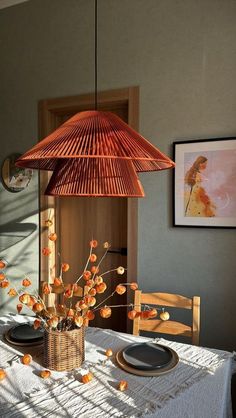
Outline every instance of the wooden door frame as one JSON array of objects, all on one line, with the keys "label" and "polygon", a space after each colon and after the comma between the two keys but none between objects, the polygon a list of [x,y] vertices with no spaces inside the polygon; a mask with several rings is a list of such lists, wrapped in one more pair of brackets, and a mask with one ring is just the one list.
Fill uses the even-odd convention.
[{"label": "wooden door frame", "polygon": [[[58,126],[58,118],[67,114],[93,108],[94,98],[94,94],[83,94],[80,95],[42,100],[39,102],[38,113],[39,136],[40,140],[49,134]],[[41,249],[48,246],[48,231],[45,227],[45,222],[49,217],[54,219],[55,228],[59,233],[59,225],[57,225],[57,217],[56,215],[58,202],[57,198],[50,197],[43,194],[50,176],[50,172],[40,172],[39,192],[40,222],[40,281],[48,281],[49,277],[55,274],[54,268],[50,268],[48,257],[41,257]],[[139,126],[139,86],[125,88],[99,92],[99,104],[104,106],[126,104],[128,108],[128,123],[133,129],[138,130]],[[138,204],[136,198],[128,198],[128,205],[127,222],[128,226],[127,237],[128,254],[127,257],[127,278],[128,282],[136,280],[137,274],[137,238],[138,216]],[[55,266],[55,254],[52,254],[50,260],[51,265]]]}]

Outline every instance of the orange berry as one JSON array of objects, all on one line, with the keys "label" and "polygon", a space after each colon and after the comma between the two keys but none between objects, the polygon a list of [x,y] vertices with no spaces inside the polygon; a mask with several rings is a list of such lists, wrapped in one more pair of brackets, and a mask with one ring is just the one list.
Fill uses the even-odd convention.
[{"label": "orange berry", "polygon": [[116,270],[119,275],[123,275],[125,271],[124,267],[121,266],[116,269]]},{"label": "orange berry", "polygon": [[90,295],[86,295],[85,294],[84,299],[85,304],[89,305],[90,301],[91,303],[92,297]]},{"label": "orange berry", "polygon": [[0,287],[3,288],[7,288],[9,285],[10,284],[8,280],[6,279],[0,282]]},{"label": "orange berry", "polygon": [[47,320],[47,323],[49,327],[56,328],[58,324],[59,320],[58,321],[58,317],[55,316]]},{"label": "orange berry", "polygon": [[102,283],[103,281],[103,280],[102,276],[96,276],[94,280],[95,283],[98,284]]},{"label": "orange berry", "polygon": [[32,296],[30,294],[30,299],[28,303],[27,302],[27,306],[31,307],[36,303],[36,299]]},{"label": "orange berry", "polygon": [[51,233],[51,235],[50,233],[48,237],[50,241],[56,241],[57,239],[57,234],[55,233]]},{"label": "orange berry", "polygon": [[97,293],[104,293],[107,288],[107,286],[105,282],[103,282],[97,285],[96,286],[95,288]]},{"label": "orange berry", "polygon": [[90,310],[89,309],[86,313],[86,318],[88,318],[88,320],[93,320],[95,318],[95,314]]},{"label": "orange berry", "polygon": [[83,276],[84,280],[86,280],[86,281],[91,279],[92,273],[91,272],[87,270],[88,271],[84,271]]},{"label": "orange berry", "polygon": [[7,375],[4,369],[0,369],[0,380],[3,380]]},{"label": "orange berry", "polygon": [[58,324],[59,320],[57,316],[53,316],[51,319],[51,324],[53,328],[56,328]]},{"label": "orange berry", "polygon": [[92,248],[96,248],[98,245],[98,241],[96,240],[91,240],[90,243],[90,247]]},{"label": "orange berry", "polygon": [[88,318],[84,317],[83,320],[83,326],[88,327],[89,323],[89,322]]},{"label": "orange berry", "polygon": [[30,279],[26,278],[22,280],[22,286],[27,287],[31,285],[32,283]]},{"label": "orange berry", "polygon": [[87,295],[84,297],[84,301],[86,305],[87,303],[87,306],[94,306],[96,304],[96,300],[93,296]]},{"label": "orange berry", "polygon": [[41,312],[44,308],[43,304],[39,302],[36,302],[33,306],[33,308],[32,308],[34,312]]},{"label": "orange berry", "polygon": [[157,317],[158,314],[157,309],[153,308],[149,310],[148,313],[149,315],[148,316],[149,318],[153,318]]},{"label": "orange berry", "polygon": [[73,293],[72,289],[69,289],[69,288],[65,290],[64,295],[65,298],[72,298],[73,294]]},{"label": "orange berry", "polygon": [[160,313],[160,318],[162,321],[166,321],[169,320],[170,316],[170,314],[166,311]]},{"label": "orange berry", "polygon": [[72,289],[74,293],[78,291],[79,289],[79,285],[75,283],[75,284],[72,285]]},{"label": "orange berry", "polygon": [[6,276],[5,275],[5,274],[1,272],[0,275],[0,281],[4,280]]},{"label": "orange berry", "polygon": [[87,308],[88,307],[87,304],[86,304],[84,299],[81,299],[78,303],[79,308],[82,310]]},{"label": "orange berry", "polygon": [[22,364],[27,365],[29,365],[30,364],[32,360],[32,356],[29,354],[25,354],[21,359]]},{"label": "orange berry", "polygon": [[42,250],[42,254],[45,256],[49,256],[51,253],[51,249],[47,247],[44,247]]},{"label": "orange berry", "polygon": [[70,267],[68,263],[62,263],[61,268],[63,272],[67,272],[68,271]]},{"label": "orange berry", "polygon": [[23,294],[19,296],[19,301],[23,303],[24,304],[28,304],[30,301],[30,295],[26,293]]},{"label": "orange berry", "polygon": [[111,357],[113,355],[113,351],[111,349],[107,349],[105,352],[105,354],[107,357]]},{"label": "orange berry", "polygon": [[40,377],[44,379],[46,379],[50,377],[51,375],[51,371],[47,370],[43,370],[41,371],[40,372]]},{"label": "orange berry", "polygon": [[109,242],[104,242],[103,244],[103,248],[106,249],[108,249],[110,246]]},{"label": "orange berry", "polygon": [[4,269],[6,266],[6,262],[5,262],[2,260],[0,260],[0,269]]},{"label": "orange berry", "polygon": [[88,293],[89,295],[94,296],[95,296],[97,292],[95,288],[91,288]]},{"label": "orange berry", "polygon": [[122,285],[117,285],[116,288],[116,292],[121,295],[125,293],[126,291],[126,287]]},{"label": "orange berry", "polygon": [[33,326],[35,330],[39,328],[41,325],[41,320],[37,319],[36,318],[33,324]]},{"label": "orange berry", "polygon": [[75,314],[73,309],[71,308],[70,308],[67,313],[67,317],[69,317],[73,318]]},{"label": "orange berry", "polygon": [[81,380],[83,384],[86,384],[90,382],[93,378],[93,374],[90,372],[82,376]]},{"label": "orange berry", "polygon": [[96,284],[95,283],[93,279],[89,279],[88,281],[87,279],[86,286],[91,287],[92,287]]},{"label": "orange berry", "polygon": [[132,282],[131,284],[130,282],[130,288],[135,291],[136,290],[138,289],[138,284],[136,282]]},{"label": "orange berry", "polygon": [[137,311],[136,310],[132,310],[127,313],[129,314],[127,314],[129,319],[132,320],[136,317]]},{"label": "orange berry", "polygon": [[75,321],[76,326],[81,327],[83,324],[83,317],[78,315],[77,314],[74,318],[74,323]]},{"label": "orange berry", "polygon": [[97,266],[93,266],[91,267],[91,271],[93,274],[97,274],[99,271],[99,267]]},{"label": "orange berry", "polygon": [[145,320],[146,319],[150,318],[149,317],[149,311],[147,310],[143,311],[142,311],[140,315],[140,318]]},{"label": "orange berry", "polygon": [[118,390],[123,391],[124,391],[128,388],[128,384],[127,381],[123,380],[121,380],[118,385]]},{"label": "orange berry", "polygon": [[44,294],[50,294],[52,290],[51,286],[47,283],[44,283],[43,285],[43,289],[42,290]]},{"label": "orange berry", "polygon": [[97,255],[93,253],[92,253],[90,257],[90,262],[96,262],[97,259]]},{"label": "orange berry", "polygon": [[81,311],[80,305],[80,301],[78,301],[75,305],[75,310],[77,311]]},{"label": "orange berry", "polygon": [[48,219],[45,221],[45,226],[49,228],[49,226],[50,228],[53,224],[52,220]]},{"label": "orange berry", "polygon": [[17,294],[16,290],[13,288],[12,288],[8,291],[8,295],[11,296],[16,296]]},{"label": "orange berry", "polygon": [[112,313],[111,308],[106,306],[100,309],[100,315],[102,318],[106,318],[106,319],[110,317]]},{"label": "orange berry", "polygon": [[18,314],[20,313],[23,307],[23,305],[21,304],[17,304],[17,308]]},{"label": "orange berry", "polygon": [[61,286],[62,282],[62,281],[61,277],[57,277],[59,278],[54,278],[54,286],[58,287]]},{"label": "orange berry", "polygon": [[91,307],[95,306],[96,302],[96,298],[92,296],[91,295],[90,303],[89,301],[89,306],[93,306]]}]

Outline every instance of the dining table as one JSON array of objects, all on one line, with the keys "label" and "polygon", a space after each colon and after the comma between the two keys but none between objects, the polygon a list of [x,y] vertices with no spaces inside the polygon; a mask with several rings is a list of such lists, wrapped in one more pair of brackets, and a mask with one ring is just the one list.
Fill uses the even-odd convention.
[{"label": "dining table", "polygon": [[[85,360],[80,368],[66,372],[51,371],[51,376],[47,379],[42,379],[39,372],[45,369],[42,362],[43,344],[32,348],[33,361],[28,365],[22,364],[21,358],[24,353],[31,353],[31,347],[23,347],[10,344],[5,338],[5,332],[17,324],[26,323],[32,323],[33,317],[8,314],[0,317],[0,367],[6,371],[6,378],[0,381],[0,418],[37,418],[41,417],[60,418],[64,417],[87,418],[133,417],[152,418],[228,418],[232,417],[230,389],[233,361],[233,354],[227,351],[181,343],[161,338],[151,338],[122,333],[111,330],[92,327],[87,327],[85,334]],[[140,376],[126,371],[117,363],[116,354],[131,344],[150,341],[168,347],[176,353],[178,358],[178,364],[167,373],[160,374],[156,376]],[[80,377],[89,372],[93,373],[93,378],[89,383],[83,384]],[[118,390],[118,385],[124,379],[128,385],[126,390],[122,391]],[[111,349],[114,355],[110,357],[105,356],[106,349]]]}]

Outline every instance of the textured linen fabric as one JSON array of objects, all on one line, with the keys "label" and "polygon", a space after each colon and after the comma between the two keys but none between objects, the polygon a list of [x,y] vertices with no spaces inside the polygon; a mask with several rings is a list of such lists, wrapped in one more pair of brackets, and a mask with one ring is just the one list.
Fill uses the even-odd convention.
[{"label": "textured linen fabric", "polygon": [[[139,417],[152,418],[156,417],[167,418],[231,418],[230,383],[232,364],[232,354],[224,351],[199,347],[158,339],[158,343],[171,347],[178,353],[180,361],[177,367],[167,374],[156,377],[140,377],[125,372],[117,366],[114,358],[107,360],[104,354],[105,349],[110,348],[115,353],[129,344],[136,342],[150,341],[150,339],[91,327],[86,330],[86,359],[82,368],[69,372],[52,372],[51,379],[43,380],[37,374],[44,368],[40,364],[42,360],[42,348],[38,348],[35,359],[30,366],[23,366],[19,361],[20,351],[0,340],[0,366],[6,368],[7,378],[0,384],[0,418],[19,418],[23,417],[32,418],[44,417],[57,418],[64,417],[89,418],[128,417],[132,418]],[[0,335],[4,327],[4,333],[13,323],[28,321],[26,317],[17,316],[13,318],[7,316],[1,318]],[[89,370],[94,373],[94,379],[88,384],[83,385],[80,381],[81,375]],[[117,391],[117,385],[120,380],[126,380],[128,384],[128,390],[124,392]]]}]

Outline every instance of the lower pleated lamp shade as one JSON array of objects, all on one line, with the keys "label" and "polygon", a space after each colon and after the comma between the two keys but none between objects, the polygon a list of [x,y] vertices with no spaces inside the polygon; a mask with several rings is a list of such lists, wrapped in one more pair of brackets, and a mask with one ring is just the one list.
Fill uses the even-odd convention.
[{"label": "lower pleated lamp shade", "polygon": [[126,159],[110,158],[68,158],[59,160],[54,170],[45,192],[46,195],[57,196],[83,196],[110,197],[144,197],[145,195],[141,184],[131,160]]}]

